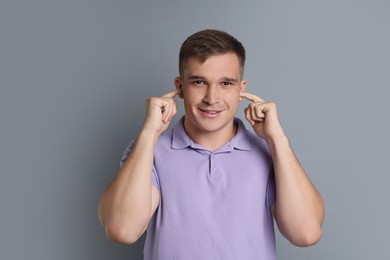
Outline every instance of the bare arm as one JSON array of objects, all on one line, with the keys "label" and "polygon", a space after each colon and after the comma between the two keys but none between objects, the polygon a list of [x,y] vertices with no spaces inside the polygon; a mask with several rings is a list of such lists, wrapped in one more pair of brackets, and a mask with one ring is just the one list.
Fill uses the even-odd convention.
[{"label": "bare arm", "polygon": [[249,93],[242,93],[241,97],[253,101],[245,110],[246,117],[253,127],[257,135],[265,139],[270,149],[275,171],[277,200],[272,207],[272,212],[281,233],[293,244],[299,246],[308,246],[317,242],[321,237],[321,229],[324,219],[324,205],[321,196],[312,183],[298,161],[280,124],[275,104],[272,102],[264,101],[259,97]]},{"label": "bare arm", "polygon": [[178,94],[177,89],[161,97],[148,99],[144,125],[138,137],[135,147],[116,177],[106,188],[100,200],[98,213],[100,221],[104,227],[108,238],[114,241],[124,243],[133,243],[143,234],[147,226],[159,203],[160,195],[158,189],[151,184],[153,160],[155,148],[158,139],[162,132],[166,130],[172,117],[176,114],[177,103],[172,98]]},{"label": "bare arm", "polygon": [[279,137],[281,138],[268,140],[268,142],[271,152],[275,170],[275,174],[277,197],[277,201],[272,207],[272,211],[280,232],[292,243],[298,246],[309,246],[314,244],[320,240],[322,231],[320,230],[324,220],[324,205],[321,197],[319,193],[311,182],[307,175],[295,156],[286,137]]}]

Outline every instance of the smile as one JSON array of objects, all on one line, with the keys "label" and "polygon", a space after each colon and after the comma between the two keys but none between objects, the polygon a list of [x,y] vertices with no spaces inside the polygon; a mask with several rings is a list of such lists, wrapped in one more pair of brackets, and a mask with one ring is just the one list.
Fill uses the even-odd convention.
[{"label": "smile", "polygon": [[221,114],[222,111],[223,113],[223,110],[211,110],[198,108],[199,111],[205,116],[209,118],[214,118]]}]

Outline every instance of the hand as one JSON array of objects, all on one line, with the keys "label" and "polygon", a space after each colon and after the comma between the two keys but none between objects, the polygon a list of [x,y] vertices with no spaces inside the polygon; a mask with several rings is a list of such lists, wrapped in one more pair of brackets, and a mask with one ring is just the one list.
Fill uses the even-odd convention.
[{"label": "hand", "polygon": [[144,125],[142,129],[155,131],[156,133],[161,134],[167,129],[172,118],[177,112],[177,101],[173,99],[173,98],[180,93],[180,89],[176,89],[176,90],[169,92],[165,94],[160,97],[150,97],[147,101],[147,107],[145,116],[145,120]]},{"label": "hand", "polygon": [[248,106],[244,111],[246,118],[252,126],[255,132],[258,136],[263,138],[268,141],[270,139],[274,138],[278,138],[284,136],[284,132],[281,126],[278,115],[275,102],[265,101],[261,98],[253,94],[246,92],[241,92],[240,97],[248,100],[252,102]]}]

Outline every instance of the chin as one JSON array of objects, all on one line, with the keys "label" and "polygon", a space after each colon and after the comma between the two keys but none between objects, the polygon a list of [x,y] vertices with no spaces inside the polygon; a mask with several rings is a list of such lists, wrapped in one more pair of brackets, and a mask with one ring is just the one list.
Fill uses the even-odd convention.
[{"label": "chin", "polygon": [[202,119],[204,118],[196,120],[195,119],[198,129],[203,131],[204,132],[216,132],[228,126],[231,121],[232,123],[233,118],[231,119],[225,119],[221,118],[215,119]]}]

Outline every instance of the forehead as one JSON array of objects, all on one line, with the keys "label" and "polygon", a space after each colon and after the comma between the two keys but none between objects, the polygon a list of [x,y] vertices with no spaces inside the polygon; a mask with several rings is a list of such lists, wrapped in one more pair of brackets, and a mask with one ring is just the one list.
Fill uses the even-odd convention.
[{"label": "forehead", "polygon": [[238,77],[240,76],[241,70],[240,64],[238,56],[234,53],[227,53],[225,54],[212,55],[204,61],[203,61],[196,57],[190,57],[187,61],[183,71],[184,77],[189,77],[193,75],[200,75],[203,77]]}]

